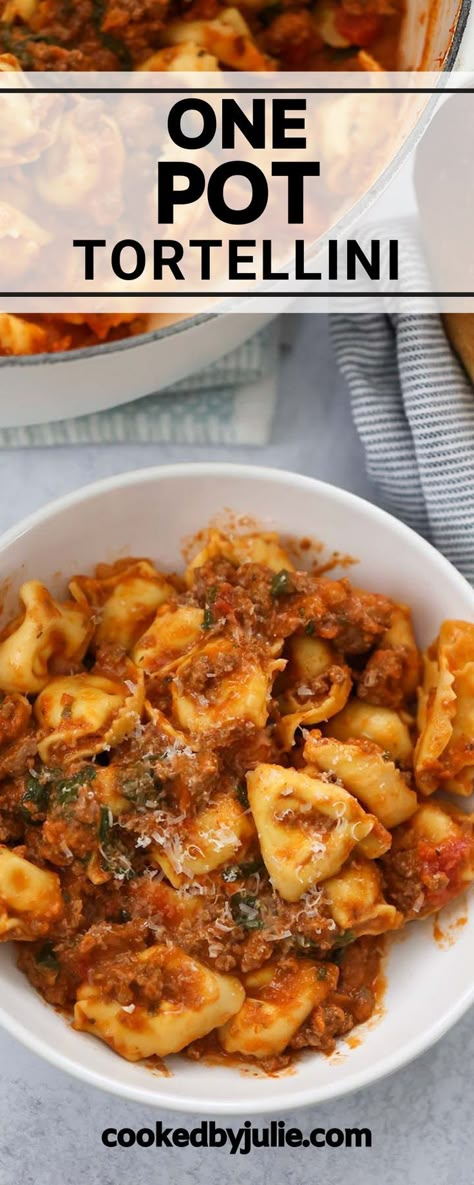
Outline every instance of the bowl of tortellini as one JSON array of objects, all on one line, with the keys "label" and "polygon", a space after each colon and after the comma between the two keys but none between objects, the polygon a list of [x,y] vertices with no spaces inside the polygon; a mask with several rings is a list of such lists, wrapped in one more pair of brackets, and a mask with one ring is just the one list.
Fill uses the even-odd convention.
[{"label": "bowl of tortellini", "polygon": [[67,1073],[125,1098],[179,1111],[246,1115],[305,1106],[359,1089],[406,1064],[439,1039],[462,1015],[474,999],[473,920],[468,888],[474,879],[474,839],[469,803],[474,781],[474,591],[429,543],[382,510],[342,490],[300,475],[253,466],[203,463],[171,466],[114,476],[61,498],[6,533],[0,541],[4,587],[0,628],[0,1023],[17,1039]]}]

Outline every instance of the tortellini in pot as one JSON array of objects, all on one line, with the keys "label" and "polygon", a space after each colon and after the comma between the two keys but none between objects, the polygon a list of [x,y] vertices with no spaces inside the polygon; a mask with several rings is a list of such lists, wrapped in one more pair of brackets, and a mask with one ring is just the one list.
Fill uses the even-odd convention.
[{"label": "tortellini in pot", "polygon": [[379,819],[383,826],[390,829],[410,817],[417,808],[417,797],[393,762],[385,759],[383,751],[374,743],[360,739],[349,742],[342,742],[331,737],[323,737],[318,733],[310,736],[305,745],[304,752],[305,760],[321,773],[328,774],[336,778]]},{"label": "tortellini in pot", "polygon": [[250,29],[239,10],[229,7],[220,12],[213,20],[179,20],[166,24],[166,39],[169,45],[192,42],[215,56],[224,66],[239,70],[250,71],[259,71],[273,69],[272,64],[254,43]]},{"label": "tortellini in pot", "polygon": [[415,752],[415,770],[416,782],[421,793],[428,795],[438,788],[463,796],[469,796],[474,788],[474,625],[453,619],[442,624],[438,638],[424,656],[424,681],[419,693],[418,725],[420,733]]},{"label": "tortellini in pot", "polygon": [[25,319],[16,314],[0,313],[0,342],[3,351],[10,355],[17,356],[25,354],[30,355],[45,352],[48,347],[48,331],[46,326]]},{"label": "tortellini in pot", "polygon": [[354,848],[362,844],[374,833],[373,855],[380,855],[390,847],[390,835],[381,829],[375,816],[366,813],[354,797],[342,788],[304,772],[261,763],[247,775],[248,796],[259,839],[262,856],[273,885],[284,899],[291,902],[297,901],[314,885],[338,872]]},{"label": "tortellini in pot", "polygon": [[383,894],[382,877],[378,867],[372,861],[356,855],[345,865],[337,875],[324,881],[324,901],[328,903],[331,915],[339,929],[343,931],[351,931],[355,936],[366,935],[375,935],[399,928],[403,921],[403,917],[394,906],[386,901]]},{"label": "tortellini in pot", "polygon": [[226,638],[212,638],[208,643],[181,661],[177,668],[171,689],[174,717],[181,728],[198,733],[245,721],[260,727],[265,727],[268,714],[268,704],[274,674],[285,665],[283,660],[265,661],[263,665],[250,649],[238,646]]},{"label": "tortellini in pot", "polygon": [[69,587],[71,595],[80,603],[85,603],[97,612],[98,620],[94,638],[94,646],[119,646],[128,652],[150,623],[159,606],[168,601],[175,595],[175,590],[166,578],[147,560],[135,560],[131,558],[118,562],[112,566],[100,565],[95,577],[77,576],[71,581]]},{"label": "tortellini in pot", "polygon": [[0,201],[0,270],[4,282],[11,282],[17,279],[33,267],[43,250],[51,241],[51,235],[46,228],[19,209],[6,201]]},{"label": "tortellini in pot", "polygon": [[186,954],[177,947],[158,944],[136,954],[135,961],[138,966],[158,969],[163,977],[163,992],[158,1008],[151,1010],[139,1003],[125,1006],[99,992],[92,984],[85,983],[79,988],[74,1013],[74,1027],[78,1030],[91,1033],[103,1040],[122,1056],[131,1061],[135,1061],[153,1056],[163,1057],[178,1052],[191,1042],[203,1037],[213,1029],[226,1023],[242,1006],[245,995],[244,988],[237,978],[218,974]]},{"label": "tortellini in pot", "polygon": [[39,693],[47,684],[56,663],[69,664],[80,663],[86,651],[93,632],[93,626],[89,609],[71,602],[61,603],[55,601],[42,583],[33,580],[21,585],[19,596],[24,608],[24,615],[11,623],[0,637],[0,690],[24,693]]},{"label": "tortellini in pot", "polygon": [[171,837],[164,833],[162,846],[156,842],[157,833],[150,853],[154,861],[160,866],[172,885],[178,888],[186,881],[210,872],[236,857],[242,858],[255,835],[255,831],[251,817],[239,803],[233,794],[222,794],[194,817],[189,817],[180,825],[173,827]]},{"label": "tortellini in pot", "polygon": [[176,46],[167,46],[157,51],[148,58],[138,67],[138,71],[147,72],[214,72],[219,71],[219,65],[217,57],[205,51],[198,45],[190,40]]},{"label": "tortellini in pot", "polygon": [[135,669],[132,678],[125,680],[88,672],[72,676],[52,679],[37,698],[33,711],[44,735],[38,746],[39,757],[47,766],[58,762],[65,764],[99,752],[117,745],[139,725],[144,702],[144,687],[142,674]]},{"label": "tortellini in pot", "polygon": [[63,906],[59,877],[53,872],[38,867],[18,853],[0,845],[0,940],[32,941],[47,934],[51,926],[61,915]]},{"label": "tortellini in pot", "polygon": [[227,1053],[238,1053],[257,1058],[264,1058],[281,1053],[315,1007],[322,1003],[337,985],[338,969],[335,965],[288,957],[268,964],[244,977],[246,997],[240,1010],[219,1031],[219,1041]]},{"label": "tortellini in pot", "polygon": [[324,733],[341,741],[348,741],[354,739],[366,739],[375,743],[396,764],[406,767],[410,767],[413,755],[413,746],[407,721],[395,710],[366,703],[354,698],[349,701],[340,713],[332,716],[325,726]]},{"label": "tortellini in pot", "polygon": [[[125,162],[125,152],[121,134],[117,123],[104,111],[98,110],[97,104],[81,96],[76,96],[74,106],[68,111],[63,111],[55,141],[43,154],[42,167],[36,178],[36,189],[40,199],[58,209],[78,209],[87,201],[88,213],[98,225],[110,223],[111,219],[121,213],[123,202],[121,186]],[[95,151],[91,154],[91,138]]]},{"label": "tortellini in pot", "polygon": [[224,558],[237,567],[245,563],[264,564],[276,573],[282,570],[294,570],[294,567],[277,534],[272,532],[240,535],[225,535],[216,529],[211,528],[207,531],[204,545],[188,565],[186,572],[186,584],[192,585],[195,571],[211,561],[220,557]]}]

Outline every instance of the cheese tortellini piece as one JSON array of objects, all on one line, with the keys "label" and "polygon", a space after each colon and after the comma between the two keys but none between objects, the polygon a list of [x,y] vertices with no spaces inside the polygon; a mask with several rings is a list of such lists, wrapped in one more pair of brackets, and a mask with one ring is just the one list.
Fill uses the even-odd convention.
[{"label": "cheese tortellini piece", "polygon": [[19,596],[24,608],[23,616],[15,620],[3,632],[0,639],[0,690],[27,693],[38,693],[46,686],[54,668],[54,662],[68,665],[80,663],[86,651],[93,632],[90,610],[72,602],[60,603],[54,600],[44,585],[37,581],[33,580],[21,585]]},{"label": "cheese tortellini piece", "polygon": [[474,625],[460,621],[446,621],[441,628],[438,638],[424,656],[424,682],[419,694],[418,726],[420,731],[415,753],[415,774],[418,789],[427,796],[439,787],[449,792],[468,797],[474,788]]},{"label": "cheese tortellini piece", "polygon": [[45,326],[27,320],[15,314],[0,313],[0,341],[3,349],[8,355],[19,356],[25,354],[29,355],[41,353],[47,350],[48,332]]},{"label": "cheese tortellini piece", "polygon": [[216,529],[212,528],[207,531],[204,545],[188,565],[186,572],[186,583],[191,586],[195,571],[210,561],[221,557],[226,559],[236,567],[246,563],[263,564],[276,573],[284,569],[288,571],[295,569],[277,534],[272,532],[240,535],[225,535]]},{"label": "cheese tortellini piece", "polygon": [[172,885],[178,888],[188,879],[200,876],[210,872],[236,857],[242,858],[255,834],[252,819],[232,794],[223,794],[194,817],[187,818],[182,825],[173,828],[172,841],[168,841],[164,835],[162,848],[156,842],[152,849],[153,860],[160,866]]},{"label": "cheese tortellini piece", "polygon": [[324,899],[329,904],[331,916],[341,930],[353,932],[354,936],[379,934],[398,928],[404,919],[394,906],[386,901],[383,894],[382,877],[378,867],[370,860],[357,856],[351,859],[337,875],[324,882]]},{"label": "cheese tortellini piece", "polygon": [[216,56],[204,50],[191,40],[175,46],[167,46],[157,51],[144,61],[137,69],[142,72],[220,72],[218,60]]},{"label": "cheese tortellini piece", "polygon": [[71,594],[79,603],[84,602],[97,612],[99,618],[94,637],[95,646],[119,646],[128,652],[152,620],[157,608],[175,595],[173,587],[165,577],[147,560],[126,559],[109,568],[104,565],[99,568],[95,577],[76,576],[69,585]]},{"label": "cheese tortellini piece", "polygon": [[86,672],[82,674],[52,679],[36,699],[33,712],[45,736],[37,747],[42,761],[49,766],[58,760],[66,764],[119,744],[139,723],[144,701],[143,676],[135,670],[134,680],[123,680],[104,675]]},{"label": "cheese tortellini piece", "polygon": [[348,702],[341,712],[331,717],[324,729],[325,735],[334,737],[341,741],[356,739],[366,739],[373,742],[396,763],[408,768],[411,764],[413,753],[413,746],[408,725],[399,712],[392,709],[368,704],[354,698]]},{"label": "cheese tortellini piece", "polygon": [[272,961],[260,969],[245,976],[246,998],[239,1012],[219,1030],[219,1041],[227,1053],[238,1053],[257,1058],[265,1058],[282,1052],[315,1007],[322,1003],[337,984],[338,968],[334,965],[289,957],[278,961]]},{"label": "cheese tortellini piece", "polygon": [[157,967],[163,976],[163,994],[158,1008],[152,1011],[140,1004],[123,1007],[117,1001],[102,994],[92,985],[85,983],[79,988],[74,1013],[74,1028],[98,1036],[126,1059],[134,1061],[153,1056],[164,1057],[178,1052],[191,1042],[203,1037],[213,1029],[226,1023],[242,1006],[245,995],[244,988],[236,977],[217,974],[176,947],[157,944],[136,955],[136,964],[149,968],[151,975]]},{"label": "cheese tortellini piece", "polygon": [[332,646],[320,639],[303,635],[294,635],[288,643],[288,663],[283,676],[284,689],[278,699],[282,718],[277,729],[278,738],[285,750],[293,745],[296,730],[324,722],[342,710],[347,702],[352,688],[352,680],[350,670],[338,660]]},{"label": "cheese tortellini piece", "polygon": [[331,737],[323,737],[319,734],[310,736],[305,745],[304,753],[306,761],[322,773],[329,774],[339,779],[346,789],[372,811],[386,828],[392,828],[411,816],[416,809],[417,803],[416,793],[410,789],[402,774],[391,761],[385,759],[383,751],[371,742],[362,740],[343,743]]},{"label": "cheese tortellini piece", "polygon": [[177,662],[202,642],[203,634],[204,610],[190,605],[180,605],[172,606],[164,605],[157,613],[147,632],[140,637],[132,652],[132,657],[137,666],[150,674],[167,671],[174,668]]},{"label": "cheese tortellini piece", "polygon": [[[80,208],[87,201],[89,214],[99,224],[109,221],[114,212],[121,213],[123,201],[120,190],[125,163],[125,151],[121,133],[117,122],[104,111],[98,111],[84,96],[76,96],[74,106],[62,113],[57,134],[52,144],[43,154],[42,167],[36,178],[36,191],[43,202],[60,209]],[[94,150],[91,154],[91,119],[93,123]]]},{"label": "cheese tortellini piece", "polygon": [[[0,268],[2,276],[5,282],[18,279],[34,266],[43,250],[50,244],[52,236],[46,228],[15,206],[5,201],[0,201]],[[13,251],[12,241],[15,245]]]},{"label": "cheese tortellini piece", "polygon": [[63,906],[59,877],[53,872],[40,868],[16,852],[0,845],[0,940],[13,939],[23,941],[32,941],[47,934],[51,926],[61,915]]},{"label": "cheese tortellini piece", "polygon": [[286,901],[297,901],[314,885],[338,872],[354,848],[365,841],[375,830],[375,854],[380,855],[390,846],[390,836],[379,826],[376,818],[365,812],[355,798],[344,789],[303,772],[271,765],[261,764],[247,775],[248,796],[259,839],[262,856],[273,885]]},{"label": "cheese tortellini piece", "polygon": [[224,66],[239,70],[250,71],[258,71],[272,69],[270,62],[254,43],[249,27],[238,9],[229,7],[221,12],[212,20],[171,21],[166,28],[166,40],[171,46],[191,42],[214,55]]},{"label": "cheese tortellini piece", "polygon": [[177,668],[171,690],[174,716],[180,728],[199,733],[241,721],[264,727],[268,717],[268,704],[274,674],[284,666],[283,660],[269,661],[263,666],[252,652],[224,638],[213,638],[205,645],[182,660]]}]

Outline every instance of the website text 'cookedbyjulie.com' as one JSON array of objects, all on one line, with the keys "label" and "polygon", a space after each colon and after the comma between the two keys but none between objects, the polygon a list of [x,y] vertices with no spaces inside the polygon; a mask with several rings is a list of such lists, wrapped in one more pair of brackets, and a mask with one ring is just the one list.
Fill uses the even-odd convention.
[{"label": "website text 'cookedbyjulie.com'", "polygon": [[238,1128],[225,1127],[213,1120],[203,1121],[191,1129],[168,1126],[161,1121],[156,1121],[154,1127],[130,1128],[106,1127],[101,1134],[102,1144],[107,1148],[129,1148],[135,1146],[160,1149],[187,1148],[226,1148],[230,1155],[248,1155],[253,1149],[266,1148],[282,1149],[286,1147],[293,1148],[372,1148],[372,1133],[369,1128],[347,1127],[318,1127],[305,1131],[298,1127],[288,1126],[284,1120],[274,1120],[264,1126],[255,1126],[248,1119]]}]

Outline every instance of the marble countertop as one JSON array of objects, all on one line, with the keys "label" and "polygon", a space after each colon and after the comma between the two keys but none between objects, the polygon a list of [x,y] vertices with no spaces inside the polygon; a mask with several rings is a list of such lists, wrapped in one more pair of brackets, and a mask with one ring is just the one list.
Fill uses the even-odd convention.
[{"label": "marble countertop", "polygon": [[[474,1037],[471,1011],[437,1046],[406,1068],[366,1090],[319,1107],[281,1117],[300,1126],[371,1127],[372,1149],[256,1150],[245,1158],[230,1156],[227,1150],[209,1150],[137,1148],[106,1150],[100,1140],[104,1127],[149,1126],[159,1117],[175,1125],[191,1127],[201,1116],[183,1118],[119,1100],[71,1079],[43,1062],[0,1030],[0,1185],[150,1185],[164,1179],[172,1185],[232,1185],[244,1175],[250,1185],[259,1185],[270,1173],[276,1185],[334,1185],[344,1178],[348,1185],[423,1185],[435,1177],[437,1185],[473,1185],[471,1144]],[[89,481],[118,472],[164,462],[197,459],[230,459],[285,467],[332,481],[376,502],[376,494],[365,476],[362,450],[350,420],[347,392],[334,364],[326,318],[298,317],[292,350],[282,357],[278,406],[270,444],[263,449],[242,449],[164,446],[98,446],[0,451],[0,531],[56,496]],[[427,991],[436,990],[436,984],[427,984]]]}]

